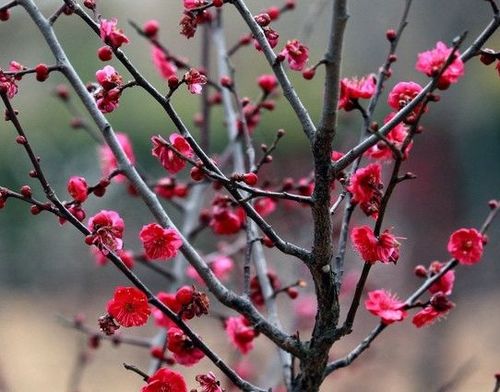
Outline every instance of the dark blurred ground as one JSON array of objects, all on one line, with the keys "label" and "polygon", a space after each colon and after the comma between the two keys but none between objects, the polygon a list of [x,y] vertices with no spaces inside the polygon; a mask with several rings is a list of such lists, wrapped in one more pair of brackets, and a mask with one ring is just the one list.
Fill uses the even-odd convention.
[{"label": "dark blurred ground", "polygon": [[[500,197],[500,124],[498,76],[492,66],[486,68],[474,59],[466,65],[466,75],[458,85],[443,93],[441,102],[433,106],[423,122],[426,130],[419,138],[404,169],[418,174],[418,180],[402,184],[392,201],[385,223],[405,238],[398,267],[377,266],[371,279],[374,287],[388,287],[404,296],[418,283],[411,274],[414,265],[447,258],[446,245],[449,234],[459,227],[479,226],[487,213],[486,200]],[[55,321],[57,313],[69,316],[83,310],[92,322],[102,311],[114,285],[126,282],[113,268],[97,268],[80,236],[46,216],[32,217],[27,206],[11,201],[0,214],[0,375],[12,391],[64,391],[81,339],[76,332],[65,330]],[[500,346],[499,327],[500,225],[497,221],[489,234],[491,240],[482,263],[472,268],[459,267],[453,300],[457,305],[446,321],[424,330],[415,330],[409,322],[389,328],[354,367],[340,371],[323,391],[435,391],[454,378],[459,383],[449,391],[476,391],[493,389],[493,373],[500,371],[498,350]],[[50,92],[61,80],[56,74],[43,84],[24,79],[15,103],[53,186],[62,193],[69,175],[83,175],[92,183],[100,178],[95,145],[86,134],[68,127],[69,117]],[[434,47],[436,40],[450,41],[465,29],[469,30],[467,45],[490,20],[490,8],[485,1],[416,0],[388,88],[400,80],[414,80],[425,84],[425,78],[413,69],[417,53]],[[342,75],[350,76],[376,72],[386,53],[385,29],[397,26],[403,6],[403,1],[351,1]],[[187,41],[178,35],[178,20],[181,10],[181,0],[136,2],[108,0],[101,11],[105,16],[117,16],[132,41],[124,50],[154,84],[164,86],[150,62],[149,48],[124,22],[131,17],[140,24],[153,17],[162,22],[161,40],[174,52],[198,62],[199,39]],[[122,98],[120,109],[108,117],[116,129],[130,134],[141,165],[160,175],[160,169],[149,154],[151,134],[169,134],[174,128],[158,106],[140,90],[132,90]],[[271,142],[278,127],[288,131],[268,173],[270,178],[307,175],[310,169],[310,155],[299,127],[282,99],[275,113],[267,114],[255,135],[257,142]],[[122,361],[147,365],[147,354],[135,349],[112,349],[106,346],[96,354],[82,382],[82,391],[120,390],[135,391],[141,385],[136,376],[121,369]],[[0,23],[0,66],[6,68],[12,58],[26,65],[52,62],[51,55],[28,18],[16,8],[9,23]],[[57,24],[57,32],[83,80],[93,80],[95,71],[103,66],[94,55],[100,43],[76,17],[63,17]],[[104,200],[91,200],[87,206],[89,215],[103,208],[116,208],[127,222],[126,244],[138,250],[137,230],[151,218],[139,201],[123,195],[123,187],[111,188]],[[13,131],[6,122],[0,126],[0,184],[16,189],[27,182],[28,163],[14,142]],[[247,48],[234,58],[237,82],[244,95],[257,98],[256,76],[269,70],[252,48]],[[311,236],[306,211],[279,213],[271,219],[287,238],[307,245]],[[322,84],[320,71],[313,82],[304,82],[300,75],[291,75],[295,86],[316,120],[321,109]],[[286,15],[275,25],[281,34],[280,45],[300,32],[313,1],[299,1],[298,11]],[[354,113],[342,114],[337,149],[346,151],[358,138],[359,120]],[[314,24],[314,38],[307,40],[313,61],[322,57],[327,29],[326,11]],[[361,311],[356,334],[333,351],[334,357],[354,346],[373,326],[377,320]],[[183,93],[173,100],[189,127],[198,108],[196,99]],[[229,6],[227,43],[233,44],[245,30]],[[216,109],[213,121],[216,149],[220,151],[225,141],[220,109]],[[138,270],[155,289],[164,289],[163,282],[138,266]],[[228,355],[233,352],[226,343],[209,334],[206,339]],[[262,337],[254,360],[274,352]],[[270,1],[247,1],[254,12],[274,4]],[[286,260],[270,252],[275,270],[282,271]],[[355,272],[361,267],[358,258],[352,254],[346,263]],[[39,2],[48,15],[59,3],[51,1]],[[500,39],[498,32],[487,46],[499,49]],[[377,116],[381,120],[389,111],[382,102]],[[303,273],[299,268],[286,273],[291,279]],[[200,324],[200,331],[211,328],[216,321]],[[306,222],[297,229],[297,221]]]}]

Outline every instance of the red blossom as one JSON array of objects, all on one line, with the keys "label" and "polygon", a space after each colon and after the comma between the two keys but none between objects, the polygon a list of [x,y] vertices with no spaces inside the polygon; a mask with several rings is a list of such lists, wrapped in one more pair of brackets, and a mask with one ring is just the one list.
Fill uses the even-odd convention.
[{"label": "red blossom", "polygon": [[123,244],[122,239],[124,228],[124,222],[119,215],[119,214],[113,211],[102,210],[97,214],[90,218],[88,223],[88,227],[91,233],[88,237],[88,242],[98,247],[106,254],[108,250],[113,251],[122,249]]},{"label": "red blossom", "polygon": [[483,253],[483,246],[484,236],[474,228],[467,229],[463,228],[454,232],[450,237],[448,244],[448,252],[462,264],[468,265],[472,265],[480,261]]},{"label": "red blossom", "polygon": [[385,290],[381,289],[382,290],[375,290],[368,293],[368,297],[365,301],[365,308],[373,314],[381,318],[382,321],[386,326],[396,321],[401,321],[407,316],[407,312],[404,309],[404,302],[400,301],[395,295]]},{"label": "red blossom", "polygon": [[166,54],[161,49],[154,45],[151,48],[151,54],[153,63],[155,67],[162,77],[167,80],[171,77],[176,75],[177,68],[174,62],[166,56]]},{"label": "red blossom", "polygon": [[306,64],[309,58],[309,51],[307,47],[297,40],[291,40],[287,42],[285,47],[281,53],[288,62],[291,69],[293,70],[302,71]]},{"label": "red blossom", "polygon": [[102,86],[104,90],[110,90],[121,85],[122,85],[123,80],[120,74],[110,65],[106,65],[103,69],[98,70],[96,73],[96,79],[98,83]]},{"label": "red blossom", "polygon": [[196,347],[186,334],[180,329],[176,327],[170,327],[168,330],[168,348],[173,354],[175,360],[178,363],[185,366],[192,366],[200,361],[204,357],[204,353],[200,349]]},{"label": "red blossom", "polygon": [[[272,48],[276,47],[279,41],[279,33],[270,27],[268,26],[267,26],[263,28],[263,31],[268,42],[271,48]],[[261,51],[262,49],[259,43],[255,38],[254,41],[254,45],[257,50]]]},{"label": "red blossom", "polygon": [[120,287],[122,286],[116,288],[113,298],[107,303],[107,311],[120,325],[125,327],[140,326],[144,325],[147,321],[151,312],[151,311],[146,294],[134,287]]},{"label": "red blossom", "polygon": [[363,260],[368,263],[374,263],[378,261],[385,263],[391,262],[396,263],[399,257],[399,249],[400,243],[398,242],[396,237],[390,234],[389,230],[386,230],[377,238],[370,227],[366,226],[354,227],[351,233],[351,241]]},{"label": "red blossom", "polygon": [[183,376],[181,374],[166,368],[161,368],[155,372],[152,376],[148,378],[147,385],[142,388],[140,392],[188,392],[187,386]]},{"label": "red blossom", "polygon": [[120,47],[122,44],[130,42],[129,40],[124,34],[122,30],[117,28],[117,19],[114,18],[110,20],[102,19],[100,21],[100,36],[103,42],[107,45],[111,46],[116,49]]},{"label": "red blossom", "polygon": [[429,325],[433,323],[446,315],[450,309],[452,309],[455,305],[450,301],[448,299],[446,295],[440,292],[431,297],[430,304],[416,314],[415,315],[412,320],[412,323],[418,328]]},{"label": "red blossom", "polygon": [[197,18],[187,13],[182,16],[180,21],[179,24],[181,27],[181,32],[180,30],[181,35],[183,35],[188,39],[194,37],[195,34],[197,29],[198,22]]},{"label": "red blossom", "polygon": [[[394,155],[391,148],[384,141],[380,141],[365,152],[366,155],[374,159],[386,160],[390,160],[394,159]],[[386,136],[386,139],[391,142],[394,147],[399,150],[402,148],[404,141],[408,135],[408,127],[402,123],[398,123]],[[409,153],[413,145],[413,141],[411,141],[406,148],[403,155],[403,159],[407,159]],[[396,113],[390,113],[384,120],[384,125],[388,122],[394,117]]]},{"label": "red blossom", "polygon": [[240,208],[233,208],[230,200],[224,197],[217,196],[212,203],[213,205],[211,213],[211,218],[209,225],[216,234],[228,235],[237,233],[243,226],[245,219],[245,212]]},{"label": "red blossom", "polygon": [[[443,275],[433,284],[429,287],[429,291],[433,294],[440,292],[446,295],[450,295],[452,293],[455,279],[455,272],[453,269],[448,271]],[[429,269],[432,275],[436,275],[442,270],[443,264],[438,261],[434,261]]]},{"label": "red blossom", "polygon": [[[397,111],[401,110],[403,108],[410,102],[422,91],[422,87],[418,84],[410,81],[411,82],[400,82],[396,84],[389,94],[388,99],[388,105],[393,109]],[[422,103],[419,103],[413,110],[411,114],[407,117],[407,121],[411,119],[422,110]]]},{"label": "red blossom", "polygon": [[191,94],[201,94],[202,86],[207,83],[207,77],[194,68],[191,68],[184,76],[184,80],[187,84],[188,90]]},{"label": "red blossom", "polygon": [[73,176],[69,180],[67,186],[67,190],[71,197],[77,202],[82,203],[87,199],[88,195],[88,187],[85,178]]},{"label": "red blossom", "polygon": [[182,241],[176,230],[171,228],[164,228],[156,223],[152,223],[144,226],[139,233],[139,237],[143,244],[146,256],[151,260],[158,259],[169,259],[176,256],[180,247],[182,246]]},{"label": "red blossom", "polygon": [[[430,77],[434,77],[439,73],[453,51],[453,48],[448,48],[443,42],[439,41],[434,49],[420,53],[418,55],[416,66],[417,71],[421,72]],[[446,69],[439,79],[438,84],[438,88],[442,89],[446,89],[449,85],[457,82],[459,77],[464,75],[464,64],[460,56],[459,50],[454,52],[455,59],[453,61]]]},{"label": "red blossom", "polygon": [[378,217],[378,213],[382,196],[381,190],[383,186],[381,179],[381,167],[379,163],[374,163],[357,170],[350,179],[349,184],[346,188],[352,195],[352,199],[354,203],[360,204],[361,209],[365,212],[366,215],[371,216],[376,219]]},{"label": "red blossom", "polygon": [[[100,160],[102,172],[105,177],[109,176],[112,172],[118,168],[118,165],[115,157],[111,149],[108,145],[102,145],[99,150]],[[120,133],[116,133],[116,137],[118,141],[125,153],[131,164],[135,164],[135,157],[132,145],[130,140],[126,134]],[[114,176],[114,178],[117,182],[121,182],[125,181],[126,177],[122,175]]]},{"label": "red blossom", "polygon": [[11,99],[17,94],[18,90],[15,77],[11,76],[5,75],[1,69],[0,70],[0,93],[5,93],[9,99]]},{"label": "red blossom", "polygon": [[200,374],[195,377],[195,380],[200,383],[201,388],[202,386],[202,391],[200,392],[223,392],[225,391],[221,388],[220,383],[217,379],[214,373],[210,372],[206,373],[208,374]]},{"label": "red blossom", "polygon": [[357,77],[349,79],[350,78],[345,78],[341,80],[341,85],[340,96],[338,104],[338,109],[351,110],[353,107],[353,103],[359,99],[368,99],[372,97],[375,91],[376,85],[376,80],[375,75],[371,74],[358,79]]},{"label": "red blossom", "polygon": [[[183,169],[186,165],[186,161],[180,157],[168,147],[160,136],[153,136],[151,140],[153,144],[152,155],[157,158],[165,169],[171,173],[175,174]],[[170,135],[169,140],[172,146],[185,157],[190,158],[194,156],[194,152],[185,138],[175,132],[174,134]]]},{"label": "red blossom", "polygon": [[243,316],[239,316],[237,317],[229,317],[225,322],[225,329],[231,343],[243,354],[247,354],[253,347],[253,341],[257,335],[256,331],[251,328],[249,323],[247,319]]}]

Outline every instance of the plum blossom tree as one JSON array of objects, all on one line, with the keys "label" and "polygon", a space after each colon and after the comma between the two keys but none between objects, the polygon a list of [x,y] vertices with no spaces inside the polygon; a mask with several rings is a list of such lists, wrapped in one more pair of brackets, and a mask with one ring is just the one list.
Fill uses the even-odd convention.
[{"label": "plum blossom tree", "polygon": [[[452,228],[447,248],[451,260],[417,267],[414,274],[424,281],[404,300],[385,288],[366,290],[371,269],[378,264],[397,264],[406,240],[384,220],[391,198],[399,184],[417,178],[411,173],[402,173],[402,163],[409,159],[417,135],[422,132],[421,121],[439,99],[439,91],[453,87],[465,73],[465,63],[478,60],[487,65],[495,63],[500,73],[500,53],[484,47],[500,24],[500,13],[495,0],[483,2],[492,9],[492,20],[467,48],[465,32],[448,44],[438,40],[436,47],[417,55],[415,69],[430,78],[424,87],[411,80],[397,82],[388,90],[399,42],[407,24],[412,0],[406,0],[399,28],[387,30],[388,51],[385,62],[375,74],[341,77],[344,33],[348,19],[347,0],[332,0],[328,45],[324,58],[313,61],[307,45],[294,37],[281,38],[273,23],[295,9],[295,0],[288,0],[255,14],[243,0],[183,0],[184,12],[179,17],[181,40],[204,35],[204,57],[199,67],[165,47],[160,40],[161,24],[151,19],[142,26],[130,21],[134,36],[124,21],[100,13],[99,1],[64,0],[51,16],[44,16],[33,0],[14,0],[0,7],[0,21],[32,19],[53,55],[55,65],[39,64],[30,68],[11,60],[8,70],[0,70],[0,93],[11,135],[23,149],[33,168],[28,175],[39,182],[46,200],[36,198],[30,186],[25,185],[18,192],[0,183],[0,209],[14,199],[29,204],[33,215],[46,212],[80,232],[101,266],[109,260],[129,281],[128,285],[116,287],[101,316],[94,319],[102,331],[98,334],[76,317],[71,326],[90,335],[90,347],[97,347],[96,339],[114,339],[149,349],[156,368],[148,373],[131,364],[124,366],[144,379],[143,392],[229,391],[235,388],[245,391],[318,391],[326,377],[356,361],[383,331],[413,313],[412,323],[419,328],[431,324],[455,308],[452,300],[456,266],[480,263],[487,240],[486,232],[500,208],[500,201],[491,200],[489,213],[479,228]],[[70,94],[76,94],[100,131],[101,180],[93,186],[77,172],[67,180],[67,196],[50,187],[41,159],[13,105],[20,86],[32,74],[42,83],[55,71],[65,76],[68,85],[56,89],[61,104],[67,104]],[[144,89],[164,111],[176,128],[169,134],[151,136],[151,152],[166,173],[157,180],[139,163],[128,135],[116,132],[106,115],[120,110],[120,99],[132,88]],[[286,131],[279,129],[272,145],[261,145],[262,155],[258,158],[253,135],[263,116],[274,110],[278,94],[283,93],[311,154],[313,170],[308,177],[273,179],[262,168],[270,165]],[[220,330],[241,356],[248,354],[260,338],[274,343],[282,372],[280,379],[257,385],[234,363],[222,357],[197,333],[190,320],[212,316],[221,318]],[[88,26],[88,38],[102,41],[96,57],[102,62],[115,61],[127,70],[122,75],[111,64],[94,71],[96,80],[86,83],[76,72],[53,27],[61,17],[77,18]],[[86,202],[123,182],[129,193],[139,197],[152,214],[142,228],[127,226],[118,212],[105,206],[87,219]],[[311,243],[303,247],[287,240],[272,224],[272,213],[280,209],[306,209],[312,218]],[[239,54],[266,58],[270,70],[265,74],[252,76],[261,90],[261,97],[253,101],[240,95],[240,76],[229,59]],[[343,357],[330,361],[331,347],[351,333],[361,303],[380,320],[368,336]],[[305,266],[313,285],[314,299],[305,301],[302,294],[304,279],[285,284],[281,272],[269,269],[266,254],[278,251]],[[307,81],[325,75],[321,118],[315,123],[288,75],[298,71]],[[295,316],[304,319],[309,314],[313,323],[309,340],[281,325],[276,298],[284,292],[290,301],[303,301]],[[202,102],[199,137],[195,137],[175,109],[175,99],[182,85]],[[126,54],[128,43],[144,37],[152,62],[164,83],[157,88],[147,80]],[[363,122],[359,142],[343,152],[336,151],[339,112],[359,114]],[[348,280],[344,273],[347,246],[354,248],[363,266],[354,283],[345,319],[341,320],[340,295]],[[229,142],[218,156],[211,149],[210,112],[221,104]],[[229,49],[226,45],[223,15],[229,8],[237,11],[248,33]],[[168,281],[169,292],[154,293],[134,268],[135,261],[143,263]],[[121,328],[139,328],[152,318],[159,332],[155,339],[145,342],[114,334]],[[192,381],[181,374],[183,366],[195,367],[205,356],[220,373],[199,373]],[[206,250],[196,241],[201,234],[213,240],[232,235],[233,243]],[[124,229],[136,232],[144,249],[129,250],[123,239]],[[387,96],[382,126],[376,122],[375,109],[383,105],[382,94]],[[213,41],[218,72],[209,70],[211,52],[207,37]],[[175,222],[160,198],[180,211],[181,218]],[[214,301],[227,310],[222,314],[211,313]],[[366,224],[354,224],[352,218],[357,211]]]}]

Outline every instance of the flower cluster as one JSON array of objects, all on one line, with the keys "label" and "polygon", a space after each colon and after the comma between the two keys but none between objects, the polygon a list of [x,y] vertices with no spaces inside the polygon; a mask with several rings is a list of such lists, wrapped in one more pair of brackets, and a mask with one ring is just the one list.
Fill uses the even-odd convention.
[{"label": "flower cluster", "polygon": [[338,108],[348,111],[354,109],[356,106],[358,99],[370,99],[374,94],[376,86],[376,80],[375,75],[371,74],[360,78],[362,79],[354,78],[351,79],[345,78],[341,80],[340,91],[340,95],[338,104]]},{"label": "flower cluster", "polygon": [[395,236],[390,233],[387,229],[377,238],[370,227],[366,226],[360,226],[352,229],[351,238],[355,248],[366,263],[374,263],[378,261],[385,263],[396,263],[399,258],[399,248],[400,244]]},{"label": "flower cluster", "polygon": [[96,91],[94,95],[99,110],[104,113],[109,113],[114,111],[119,105],[119,101],[122,90],[122,77],[112,66],[108,65],[96,72],[96,79],[101,88]]}]

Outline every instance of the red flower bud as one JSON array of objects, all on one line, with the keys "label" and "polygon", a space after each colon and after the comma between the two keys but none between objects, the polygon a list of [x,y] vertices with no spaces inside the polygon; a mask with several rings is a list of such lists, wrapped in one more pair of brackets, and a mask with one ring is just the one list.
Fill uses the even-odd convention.
[{"label": "red flower bud", "polygon": [[149,20],[144,24],[143,29],[145,35],[151,38],[157,35],[157,34],[159,30],[159,22],[156,20]]},{"label": "red flower bud", "polygon": [[258,175],[252,172],[250,172],[248,173],[243,174],[243,180],[246,184],[250,186],[254,186],[256,185],[258,181]]},{"label": "red flower bud", "polygon": [[388,40],[388,41],[392,42],[396,39],[397,35],[396,31],[393,29],[388,29],[386,32],[386,37]]},{"label": "red flower bud", "polygon": [[49,70],[47,65],[43,64],[38,64],[35,68],[36,75],[36,79],[41,82],[45,81],[48,78],[49,74]]},{"label": "red flower bud", "polygon": [[98,58],[102,61],[108,61],[112,59],[113,54],[112,49],[108,46],[102,46],[104,47],[100,47],[97,52]]}]

